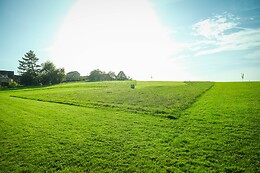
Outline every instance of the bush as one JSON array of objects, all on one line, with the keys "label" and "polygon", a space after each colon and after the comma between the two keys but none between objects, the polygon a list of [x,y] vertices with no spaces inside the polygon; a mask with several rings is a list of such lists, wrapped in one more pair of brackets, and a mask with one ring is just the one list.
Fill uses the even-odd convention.
[{"label": "bush", "polygon": [[16,82],[14,81],[12,81],[10,82],[8,87],[10,88],[14,88],[20,85]]}]

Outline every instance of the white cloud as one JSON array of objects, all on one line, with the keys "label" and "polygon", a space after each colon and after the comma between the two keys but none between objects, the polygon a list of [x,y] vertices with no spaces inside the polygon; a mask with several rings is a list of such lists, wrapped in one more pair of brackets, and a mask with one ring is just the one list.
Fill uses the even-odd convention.
[{"label": "white cloud", "polygon": [[[196,36],[202,36],[202,40],[193,42],[190,46],[192,51],[193,51],[195,56],[199,56],[218,53],[228,51],[236,51],[260,48],[260,28],[251,29],[238,27],[239,23],[239,18],[231,14],[226,13],[223,15],[216,15],[211,18],[204,20],[193,25],[193,29]],[[229,33],[225,32],[229,30]]]},{"label": "white cloud", "polygon": [[195,35],[200,35],[209,39],[216,39],[223,35],[225,31],[232,29],[238,25],[237,21],[236,23],[236,17],[235,19],[231,14],[223,16],[217,15],[213,17],[199,22],[195,24],[194,24],[192,29],[195,31]]},{"label": "white cloud", "polygon": [[203,45],[205,44],[200,44],[197,46],[202,48],[200,50],[196,52],[195,56],[198,56],[212,54],[227,51],[238,51],[251,49],[260,48],[260,28],[258,29],[246,29],[233,33],[226,35],[224,35],[217,40],[216,39],[215,45],[213,48],[207,49],[203,49]]}]

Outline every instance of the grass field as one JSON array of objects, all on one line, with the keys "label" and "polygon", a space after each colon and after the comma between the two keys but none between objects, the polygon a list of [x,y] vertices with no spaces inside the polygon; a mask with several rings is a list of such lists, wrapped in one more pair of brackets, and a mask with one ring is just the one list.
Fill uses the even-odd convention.
[{"label": "grass field", "polygon": [[0,91],[0,172],[139,172],[259,172],[260,162],[260,82],[226,83],[192,82],[136,82],[136,89],[131,89],[128,82],[104,82],[100,83],[70,83],[47,87]]},{"label": "grass field", "polygon": [[130,86],[131,82],[103,82],[99,83],[76,83],[59,85],[38,90],[32,90],[16,93],[11,96],[22,98],[43,101],[60,103],[79,106],[99,108],[101,107],[118,108],[121,110],[136,112],[157,114],[172,118],[177,118],[177,112],[185,109],[195,101],[197,97],[213,86],[213,83],[205,82],[188,83],[178,82],[132,82],[137,85],[137,89],[131,89]]}]

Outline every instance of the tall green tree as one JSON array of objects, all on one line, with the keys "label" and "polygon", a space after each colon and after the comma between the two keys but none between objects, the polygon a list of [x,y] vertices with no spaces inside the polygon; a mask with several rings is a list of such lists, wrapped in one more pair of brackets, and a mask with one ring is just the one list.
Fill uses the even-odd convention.
[{"label": "tall green tree", "polygon": [[102,71],[98,69],[94,69],[96,70],[91,71],[89,77],[88,76],[89,81],[93,81],[91,82],[96,81],[101,81],[102,80],[105,73]]},{"label": "tall green tree", "polygon": [[117,76],[114,72],[111,71],[107,73],[98,69],[91,71],[89,77],[88,75],[88,80],[91,81],[104,81],[121,80],[129,80],[130,78],[126,76],[124,72],[122,71],[119,72]]},{"label": "tall green tree", "polygon": [[26,85],[35,85],[39,84],[39,80],[38,75],[40,71],[40,65],[37,64],[39,60],[36,56],[34,52],[31,49],[29,52],[24,55],[24,58],[23,56],[21,61],[20,59],[19,62],[18,71],[21,76],[21,84]]},{"label": "tall green tree", "polygon": [[116,72],[111,71],[109,72],[107,73],[109,74],[107,74],[109,78],[109,80],[116,80],[116,76],[117,77],[115,73]]},{"label": "tall green tree", "polygon": [[40,82],[45,85],[53,84],[57,84],[62,82],[65,78],[65,72],[64,68],[57,69],[55,65],[50,61],[46,61],[46,62],[42,64],[42,68],[40,72]]},{"label": "tall green tree", "polygon": [[120,71],[117,76],[117,78],[116,76],[117,80],[128,80],[128,79],[124,72],[122,71]]}]

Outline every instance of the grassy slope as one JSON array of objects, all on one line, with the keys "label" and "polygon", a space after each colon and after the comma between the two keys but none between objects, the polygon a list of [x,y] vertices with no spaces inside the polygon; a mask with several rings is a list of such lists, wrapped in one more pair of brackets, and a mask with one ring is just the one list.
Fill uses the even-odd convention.
[{"label": "grassy slope", "polygon": [[118,171],[152,171],[156,172],[173,171],[221,171],[230,172],[240,171],[257,172],[259,165],[259,140],[260,83],[216,83],[214,87],[203,95],[189,109],[185,110],[179,119],[171,120],[146,114],[137,114],[118,110],[106,109],[97,109],[15,98],[9,96],[19,92],[0,91],[0,171],[4,172],[23,171],[35,172],[40,171],[61,171],[68,172],[91,171],[95,172]]}]

